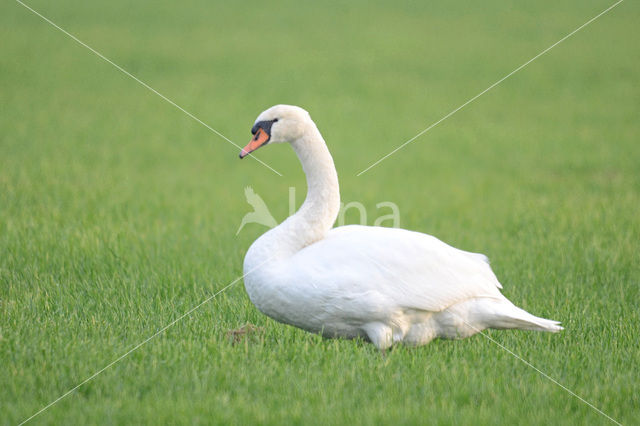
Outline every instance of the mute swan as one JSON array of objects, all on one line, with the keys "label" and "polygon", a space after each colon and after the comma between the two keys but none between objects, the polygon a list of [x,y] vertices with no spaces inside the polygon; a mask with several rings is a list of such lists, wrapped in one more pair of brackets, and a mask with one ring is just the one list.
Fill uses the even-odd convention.
[{"label": "mute swan", "polygon": [[276,105],[260,114],[252,129],[253,138],[240,153],[240,159],[266,144],[289,142],[298,156],[306,175],[308,187],[306,199],[299,210],[279,225],[259,237],[250,247],[244,260],[245,288],[253,304],[262,312],[278,321],[329,337],[366,338],[382,351],[398,341],[413,345],[423,345],[435,338],[461,338],[470,336],[486,328],[505,329],[511,328],[555,332],[562,330],[559,322],[536,317],[515,306],[500,293],[501,285],[492,271],[485,256],[456,249],[429,235],[402,229],[350,225],[331,229],[338,213],[340,201],[338,179],[333,160],[319,131],[307,111],[295,106]]}]

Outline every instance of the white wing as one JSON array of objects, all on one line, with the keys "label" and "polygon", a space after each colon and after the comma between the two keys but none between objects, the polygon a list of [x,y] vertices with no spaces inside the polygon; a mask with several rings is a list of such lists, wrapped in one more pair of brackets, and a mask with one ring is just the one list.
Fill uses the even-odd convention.
[{"label": "white wing", "polygon": [[303,249],[291,258],[290,271],[300,287],[312,292],[321,290],[325,301],[334,297],[374,297],[382,303],[397,307],[437,312],[469,298],[480,297],[505,298],[498,290],[501,286],[491,269],[485,256],[456,249],[429,235],[400,229],[351,225],[332,229],[326,238]]}]

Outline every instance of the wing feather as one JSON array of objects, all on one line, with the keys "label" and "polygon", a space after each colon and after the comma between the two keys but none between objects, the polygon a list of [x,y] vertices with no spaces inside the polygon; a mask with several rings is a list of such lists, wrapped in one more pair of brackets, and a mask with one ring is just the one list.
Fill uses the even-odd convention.
[{"label": "wing feather", "polygon": [[456,249],[429,235],[395,228],[371,227],[351,225],[332,229],[326,238],[303,249],[292,258],[292,271],[303,286],[308,287],[310,291],[322,291],[325,298],[373,294],[395,306],[435,312],[441,311],[454,304],[473,297],[504,297],[498,290],[501,286],[489,265],[486,256]]}]

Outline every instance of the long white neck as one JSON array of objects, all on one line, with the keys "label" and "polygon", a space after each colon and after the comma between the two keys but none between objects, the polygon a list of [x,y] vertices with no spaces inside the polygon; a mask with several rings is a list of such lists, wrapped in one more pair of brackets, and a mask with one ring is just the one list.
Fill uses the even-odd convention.
[{"label": "long white neck", "polygon": [[266,256],[288,257],[305,247],[324,238],[333,225],[338,215],[340,204],[340,199],[338,179],[333,160],[325,142],[315,124],[309,120],[304,133],[303,137],[291,143],[301,163],[307,179],[307,197],[299,210],[279,225],[265,234],[259,239],[261,248],[269,252]]}]

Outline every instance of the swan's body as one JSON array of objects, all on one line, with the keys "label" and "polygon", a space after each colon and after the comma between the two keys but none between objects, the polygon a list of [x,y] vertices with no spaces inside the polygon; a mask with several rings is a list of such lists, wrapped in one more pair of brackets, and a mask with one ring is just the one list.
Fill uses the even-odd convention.
[{"label": "swan's body", "polygon": [[339,210],[339,187],[333,160],[318,130],[306,111],[296,107],[279,105],[271,108],[259,115],[255,128],[256,137],[242,152],[241,157],[269,142],[290,141],[302,164],[308,181],[308,196],[299,211],[255,241],[247,253],[244,264],[245,286],[251,301],[265,314],[279,321],[331,337],[365,337],[382,350],[398,341],[420,346],[436,337],[455,338],[467,337],[487,328],[514,328],[555,332],[562,329],[558,322],[536,317],[515,306],[500,293],[501,286],[491,269],[485,256],[456,249],[429,235],[400,229],[350,225],[331,229]]}]

